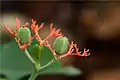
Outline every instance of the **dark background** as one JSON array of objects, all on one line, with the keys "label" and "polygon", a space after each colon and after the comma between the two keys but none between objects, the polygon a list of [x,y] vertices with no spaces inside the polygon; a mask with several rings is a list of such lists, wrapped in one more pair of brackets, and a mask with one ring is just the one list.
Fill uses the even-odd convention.
[{"label": "dark background", "polygon": [[[48,79],[55,80],[120,80],[120,76],[119,78],[120,72],[120,2],[110,1],[109,2],[105,1],[106,2],[100,1],[59,1],[41,1],[37,0],[39,1],[2,1],[1,4],[1,16],[5,13],[10,13],[8,12],[16,13],[16,12],[23,15],[28,18],[33,18],[37,20],[39,22],[43,21],[47,23],[48,22],[54,22],[57,26],[58,24],[63,31],[64,34],[73,38],[70,39],[74,39],[74,41],[80,45],[82,51],[84,47],[90,49],[91,56],[85,58],[81,57],[70,57],[67,61],[67,58],[63,64],[68,65],[74,65],[79,68],[83,70],[85,72],[81,75],[76,77],[56,76],[58,75],[52,76],[47,75],[43,76],[40,76],[40,80],[50,80]],[[0,18],[2,19],[5,17],[3,16]],[[73,60],[72,61],[72,62],[69,61]]]}]

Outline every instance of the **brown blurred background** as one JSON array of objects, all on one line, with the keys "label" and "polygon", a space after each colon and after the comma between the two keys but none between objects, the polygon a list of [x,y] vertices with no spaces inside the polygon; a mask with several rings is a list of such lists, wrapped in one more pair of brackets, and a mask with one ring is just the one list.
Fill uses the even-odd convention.
[{"label": "brown blurred background", "polygon": [[[47,23],[53,22],[56,27],[61,28],[61,32],[63,32],[70,40],[74,40],[76,43],[80,45],[81,49],[82,51],[84,47],[90,49],[91,56],[87,57],[69,57],[62,60],[63,65],[73,65],[83,71],[83,74],[79,76],[75,77],[57,76],[50,76],[44,75],[46,76],[40,76],[40,80],[50,80],[48,79],[55,80],[120,80],[120,3],[118,0],[117,2],[113,1],[108,2],[98,1],[75,1],[77,2],[70,1],[72,2],[66,1],[66,2],[58,0],[54,1],[12,1],[8,0],[10,1],[2,1],[1,6],[2,4],[1,13],[1,22],[3,23],[7,21],[5,20],[9,20],[6,25],[12,26],[12,22],[16,22],[15,21],[16,16],[22,19],[23,23],[25,23],[25,21],[29,20],[32,18],[36,19],[40,24],[42,20],[43,22]],[[49,28],[47,25],[41,33],[42,34],[46,36],[49,32]],[[1,34],[0,38],[4,40],[5,41],[2,42],[4,43],[9,42],[2,38],[4,37]]]}]

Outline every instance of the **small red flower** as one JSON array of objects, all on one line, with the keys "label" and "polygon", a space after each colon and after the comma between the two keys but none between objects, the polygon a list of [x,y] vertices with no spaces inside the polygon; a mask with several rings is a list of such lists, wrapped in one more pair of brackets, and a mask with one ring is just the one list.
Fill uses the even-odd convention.
[{"label": "small red flower", "polygon": [[32,20],[31,30],[32,28],[33,32],[37,32],[44,26],[44,22],[43,24],[42,22],[40,26],[36,25],[36,21],[32,19],[31,22]]},{"label": "small red flower", "polygon": [[40,23],[42,24],[40,26],[36,25],[36,20],[35,22],[32,18],[31,22],[32,20],[31,28],[34,33],[35,33],[35,37],[38,42],[41,43],[42,43],[41,37],[40,36],[38,32],[44,25],[44,23]]},{"label": "small red flower", "polygon": [[[19,47],[20,47],[20,49],[24,50],[25,48],[31,44],[33,38],[37,38],[36,39],[39,43],[41,45],[48,47],[54,56],[56,60],[57,53],[56,55],[55,49],[54,51],[51,46],[48,42],[47,40],[51,37],[55,37],[64,36],[62,35],[64,34],[60,33],[60,29],[53,28],[53,24],[51,22],[50,27],[50,31],[51,31],[49,35],[44,39],[42,40],[38,32],[44,25],[44,23],[41,23],[41,25],[37,25],[35,20],[32,19],[31,21],[32,21],[31,27],[32,31],[36,34],[32,37],[31,35],[30,40],[30,42],[28,38],[27,42],[29,43],[25,44],[22,44],[21,46],[20,41],[17,37],[17,31],[20,30],[20,21],[17,17],[16,19],[16,24],[15,25],[17,29],[13,31],[11,31],[9,27],[8,29],[5,24],[4,26],[5,30],[7,30],[12,36],[13,34],[13,38],[14,36],[16,41],[17,42]],[[71,55],[82,56],[89,56],[90,54],[88,49],[87,51],[84,47],[84,50],[82,54],[81,53],[80,51],[79,53],[79,48],[77,48],[77,44],[74,44],[73,41],[70,43],[68,41],[69,47],[69,48],[67,52],[68,53],[63,54],[59,56],[60,59],[67,56],[73,56]],[[22,26],[24,29],[25,30],[25,27],[29,26],[29,23],[26,23],[26,24]],[[75,50],[75,53],[72,52]],[[22,39],[24,40],[24,36]]]},{"label": "small red flower", "polygon": [[20,21],[17,17],[16,19],[16,24],[15,25],[18,30],[20,27]]},{"label": "small red flower", "polygon": [[44,44],[50,37],[54,37],[63,36],[63,34],[58,32],[60,32],[60,29],[52,28],[53,26],[52,22],[50,25],[50,31],[51,31],[49,35],[43,40],[41,38],[38,32],[44,25],[44,23],[40,23],[42,24],[40,26],[36,25],[36,21],[32,19],[32,21],[31,19],[32,23],[31,28],[34,33],[35,33],[35,37],[38,42],[42,45],[44,45]]},{"label": "small red flower", "polygon": [[[77,51],[80,49],[78,47],[77,49],[77,44],[73,44],[73,40],[70,45],[70,43],[68,43],[69,45],[69,49],[67,53],[60,56],[60,58],[64,58],[63,57],[76,55],[77,56],[89,56],[90,54],[89,52],[88,54],[89,50],[86,50],[84,47],[84,51],[81,55],[81,52]],[[72,52],[75,50],[75,53]]]},{"label": "small red flower", "polygon": [[16,37],[16,30],[12,32],[10,28],[7,28],[5,24],[4,25],[4,29],[8,31],[12,36]]},{"label": "small red flower", "polygon": [[52,36],[58,37],[59,36],[64,36],[62,35],[64,34],[60,33],[60,29],[52,28],[53,26],[52,22],[50,25],[51,35]]},{"label": "small red flower", "polygon": [[84,51],[81,55],[81,52],[77,51],[80,49],[78,47],[77,49],[77,44],[75,44],[74,47],[75,47],[76,55],[79,56],[89,56],[91,54],[89,53],[88,55],[89,50],[86,50],[84,47]]},{"label": "small red flower", "polygon": [[[8,31],[9,33],[15,37],[16,37],[16,33],[17,31],[20,27],[20,21],[17,17],[16,20],[16,24],[15,25],[17,29],[12,32],[10,28],[7,28],[5,24],[4,25],[4,29]],[[28,24],[27,22],[26,24],[21,27],[26,27],[30,25]]]}]

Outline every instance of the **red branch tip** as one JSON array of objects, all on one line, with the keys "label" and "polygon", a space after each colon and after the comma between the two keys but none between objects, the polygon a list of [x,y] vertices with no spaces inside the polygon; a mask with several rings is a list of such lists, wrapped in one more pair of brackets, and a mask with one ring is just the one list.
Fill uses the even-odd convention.
[{"label": "red branch tip", "polygon": [[20,27],[20,21],[17,17],[16,19],[16,25],[15,25],[18,30]]},{"label": "red branch tip", "polygon": [[64,36],[62,35],[64,34],[60,33],[60,29],[53,28],[53,23],[50,24],[51,36],[59,37],[57,36]]},{"label": "red branch tip", "polygon": [[[60,33],[60,29],[53,28],[53,23],[50,24],[50,31],[51,31],[49,35],[43,40],[41,38],[38,32],[44,25],[44,23],[42,23],[39,25],[37,25],[35,20],[32,19],[31,21],[32,21],[31,27],[32,31],[36,34],[32,37],[31,35],[30,41],[26,44],[21,45],[20,42],[20,40],[16,38],[17,31],[20,27],[20,21],[17,17],[16,20],[16,24],[15,24],[17,29],[16,30],[12,32],[9,27],[8,29],[5,24],[4,27],[4,29],[10,33],[10,34],[14,36],[16,41],[18,44],[19,48],[23,50],[28,46],[31,44],[33,38],[37,38],[36,39],[41,45],[46,46],[50,49],[54,56],[55,58],[56,56],[55,50],[53,50],[47,40],[51,37],[54,36],[52,37],[64,36],[62,35],[64,34]],[[87,51],[84,47],[84,50],[82,54],[81,53],[80,51],[79,53],[79,48],[77,48],[77,44],[74,44],[73,41],[71,43],[67,43],[69,44],[69,48],[67,53],[62,55],[60,55],[60,59],[61,58],[68,56],[74,55],[79,56],[89,56],[90,54],[88,49]],[[25,25],[21,26],[23,27],[25,27],[29,26],[29,23],[26,22]],[[75,54],[73,54],[73,52],[75,49]]]}]

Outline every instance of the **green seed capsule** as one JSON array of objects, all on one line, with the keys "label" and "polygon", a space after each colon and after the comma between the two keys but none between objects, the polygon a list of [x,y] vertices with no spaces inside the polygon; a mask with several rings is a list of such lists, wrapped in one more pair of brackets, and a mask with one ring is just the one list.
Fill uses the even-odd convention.
[{"label": "green seed capsule", "polygon": [[30,41],[31,32],[30,32],[29,28],[25,27],[26,28],[21,27],[17,32],[17,36],[20,40],[20,41],[22,44],[27,43]]},{"label": "green seed capsule", "polygon": [[65,37],[57,37],[54,42],[53,45],[53,50],[54,48],[56,52],[62,54],[64,54],[68,49],[68,39]]},{"label": "green seed capsule", "polygon": [[36,61],[37,62],[39,63],[41,56],[41,55],[43,52],[44,46],[36,44],[32,47],[32,55],[33,57]]}]

